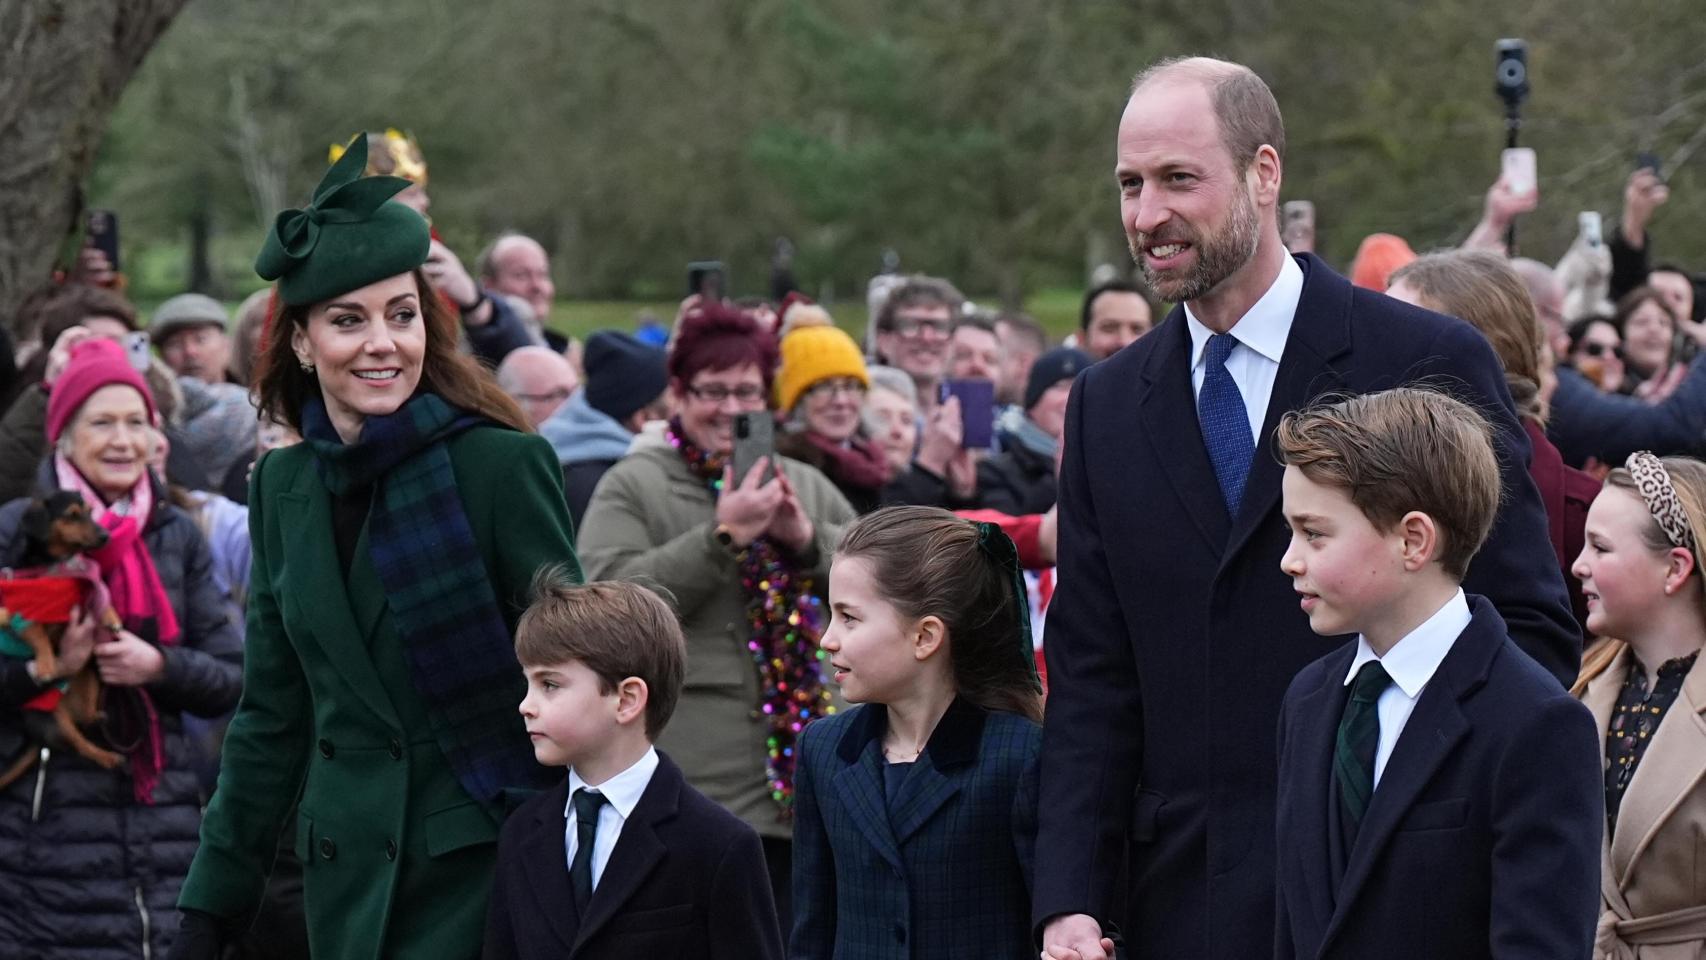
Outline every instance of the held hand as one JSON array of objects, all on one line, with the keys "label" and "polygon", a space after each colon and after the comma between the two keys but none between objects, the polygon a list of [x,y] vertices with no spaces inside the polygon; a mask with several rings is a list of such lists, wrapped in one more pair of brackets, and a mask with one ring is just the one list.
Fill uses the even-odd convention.
[{"label": "held hand", "polygon": [[782,490],[782,498],[766,532],[779,543],[796,554],[802,553],[808,549],[813,540],[814,528],[811,519],[802,506],[792,485],[785,474],[778,471],[777,480]]},{"label": "held hand", "polygon": [[744,548],[769,528],[783,500],[783,489],[777,481],[763,482],[764,473],[770,462],[770,457],[758,459],[738,487],[734,484],[732,467],[725,467],[722,489],[719,494],[716,511],[716,521],[728,529],[735,545]]},{"label": "held hand", "polygon": [[1112,960],[1115,948],[1111,939],[1102,936],[1101,925],[1088,915],[1075,914],[1055,917],[1046,925],[1043,936],[1042,960]]},{"label": "held hand", "polygon": [[467,309],[479,300],[479,291],[474,281],[454,252],[439,240],[432,240],[429,249],[429,254],[421,269],[434,287],[439,290],[460,308]]},{"label": "held hand", "polygon": [[141,686],[159,679],[165,674],[165,659],[160,650],[126,630],[119,630],[113,640],[95,645],[94,651],[102,681],[113,686]]},{"label": "held hand", "polygon": [[958,396],[950,396],[930,417],[925,426],[917,459],[918,463],[936,475],[946,477],[950,461],[962,452],[963,424]]},{"label": "held hand", "polygon": [[60,640],[58,659],[59,678],[72,677],[84,668],[94,651],[97,625],[95,619],[85,616],[81,604],[72,608],[67,626]]},{"label": "held hand", "polygon": [[1518,194],[1512,191],[1507,181],[1502,176],[1487,192],[1484,210],[1484,222],[1502,231],[1519,215],[1530,212],[1537,208],[1539,201],[1539,193],[1537,187],[1523,194]]},{"label": "held hand", "polygon": [[950,494],[962,501],[973,500],[977,494],[977,465],[980,455],[977,451],[961,449],[949,460],[945,477]]},{"label": "held hand", "polygon": [[1644,233],[1657,208],[1668,201],[1668,187],[1649,168],[1641,168],[1632,173],[1626,184],[1622,217],[1622,230],[1625,239],[1634,246],[1644,248]]},{"label": "held hand", "polygon": [[96,336],[88,327],[77,325],[68,328],[62,332],[50,348],[42,383],[51,389],[69,362],[72,349],[78,344]]},{"label": "held hand", "polygon": [[92,246],[86,246],[80,249],[72,272],[74,280],[79,283],[103,287],[112,285],[117,276],[112,264],[103,250]]}]

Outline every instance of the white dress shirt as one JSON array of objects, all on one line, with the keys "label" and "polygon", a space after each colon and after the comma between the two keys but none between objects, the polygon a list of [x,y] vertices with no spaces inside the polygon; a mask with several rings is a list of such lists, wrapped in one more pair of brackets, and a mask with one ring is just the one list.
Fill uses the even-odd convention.
[{"label": "white dress shirt", "polygon": [[655,748],[650,748],[641,758],[628,768],[595,787],[589,787],[571,767],[569,775],[569,794],[565,809],[565,869],[574,862],[578,844],[577,822],[573,802],[576,791],[585,788],[604,795],[608,801],[599,808],[591,865],[591,879],[594,890],[598,884],[625,823],[639,801],[659,764],[659,758]]},{"label": "white dress shirt", "polygon": [[1359,635],[1357,649],[1344,683],[1350,685],[1363,665],[1377,659],[1394,682],[1381,693],[1377,703],[1379,738],[1372,784],[1377,787],[1398,739],[1423,690],[1472,618],[1464,593],[1460,590],[1427,620],[1392,647],[1384,657],[1377,657],[1365,638]]},{"label": "white dress shirt", "polygon": [[[1268,290],[1228,332],[1238,341],[1228,356],[1225,364],[1240,392],[1250,423],[1252,438],[1260,449],[1263,426],[1281,358],[1300,299],[1304,280],[1302,270],[1291,256],[1286,255],[1278,276]],[[1192,347],[1190,357],[1193,393],[1199,397],[1206,373],[1205,364],[1207,342],[1214,332],[1198,321],[1187,302],[1184,311]]]}]

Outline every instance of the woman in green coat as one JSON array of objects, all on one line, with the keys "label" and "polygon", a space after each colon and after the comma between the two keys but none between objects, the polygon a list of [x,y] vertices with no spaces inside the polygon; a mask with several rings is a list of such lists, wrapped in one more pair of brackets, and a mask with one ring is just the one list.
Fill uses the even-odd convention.
[{"label": "woman in green coat", "polygon": [[469,958],[478,956],[501,816],[512,803],[551,779],[536,763],[517,708],[525,689],[511,639],[533,577],[541,565],[564,564],[578,577],[558,466],[548,443],[526,433],[524,416],[473,361],[456,353],[456,322],[421,273],[430,231],[421,216],[390,199],[407,180],[361,176],[367,138],[359,136],[317,189],[312,206],[280,215],[257,260],[257,273],[277,283],[281,307],[260,359],[256,387],[262,414],[299,429],[304,443],[267,454],[255,470],[249,506],[253,555],[243,696],[226,738],[217,790],[203,821],[200,847],[180,898],[184,935],[174,957],[211,957],[249,922],[259,904],[278,838],[293,810],[312,955],[339,958]]},{"label": "woman in green coat", "polygon": [[793,743],[804,724],[835,710],[834,692],[822,671],[817,641],[828,614],[822,603],[831,553],[855,512],[829,479],[809,465],[781,457],[778,476],[767,479],[756,469],[737,479],[728,465],[736,414],[766,414],[779,354],[772,334],[732,307],[712,305],[693,308],[682,321],[667,362],[677,414],[665,430],[641,434],[628,455],[602,477],[586,513],[577,544],[589,572],[595,579],[637,579],[664,587],[682,619],[688,647],[687,680],[673,721],[660,740],[693,786],[753,826],[762,839],[783,930],[789,925]]}]

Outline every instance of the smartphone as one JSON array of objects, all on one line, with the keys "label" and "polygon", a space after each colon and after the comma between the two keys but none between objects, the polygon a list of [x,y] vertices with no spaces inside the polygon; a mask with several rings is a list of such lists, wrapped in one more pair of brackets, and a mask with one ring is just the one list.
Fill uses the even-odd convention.
[{"label": "smartphone", "polygon": [[1652,151],[1642,151],[1637,155],[1636,170],[1645,169],[1650,170],[1656,178],[1662,179],[1661,166],[1661,161],[1658,154]]},{"label": "smartphone", "polygon": [[85,245],[102,251],[114,272],[120,272],[118,219],[115,211],[95,209],[89,212],[86,223]]},{"label": "smartphone", "polygon": [[1585,242],[1591,248],[1598,248],[1603,244],[1602,224],[1602,218],[1600,213],[1596,211],[1583,211],[1578,214],[1579,231]]},{"label": "smartphone", "polygon": [[1513,194],[1525,196],[1534,192],[1537,188],[1537,159],[1534,149],[1525,147],[1507,148],[1501,154],[1501,176]]},{"label": "smartphone", "polygon": [[994,411],[994,385],[992,381],[981,379],[951,379],[942,383],[939,389],[939,402],[946,402],[951,396],[959,399],[962,421],[962,447],[966,449],[988,449],[993,445]]},{"label": "smartphone", "polygon": [[766,483],[775,475],[774,418],[768,410],[736,414],[733,422],[734,440],[731,464],[733,472],[733,483],[740,485],[759,459],[767,457],[771,460],[761,480]]},{"label": "smartphone", "polygon": [[122,343],[124,351],[131,367],[138,372],[145,372],[149,369],[151,358],[151,346],[150,335],[146,332],[132,332],[124,335]]},{"label": "smartphone", "polygon": [[726,269],[721,261],[696,261],[688,264],[688,296],[697,295],[708,301],[721,301],[727,297]]}]

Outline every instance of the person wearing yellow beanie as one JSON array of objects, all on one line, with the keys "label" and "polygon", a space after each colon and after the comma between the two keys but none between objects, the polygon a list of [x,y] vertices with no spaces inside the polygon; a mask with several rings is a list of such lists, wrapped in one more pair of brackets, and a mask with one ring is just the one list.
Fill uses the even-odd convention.
[{"label": "person wearing yellow beanie", "polygon": [[[827,313],[822,319],[795,325],[780,342],[781,362],[774,381],[776,407],[785,424],[777,442],[778,452],[814,465],[827,475],[861,514],[876,508],[891,471],[881,451],[859,434],[862,406],[871,380],[862,354],[856,342],[842,330],[826,323]],[[790,319],[807,319],[794,316],[805,312],[797,307],[790,311]]]}]

